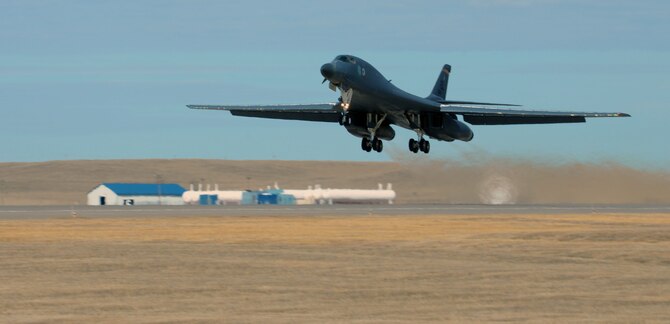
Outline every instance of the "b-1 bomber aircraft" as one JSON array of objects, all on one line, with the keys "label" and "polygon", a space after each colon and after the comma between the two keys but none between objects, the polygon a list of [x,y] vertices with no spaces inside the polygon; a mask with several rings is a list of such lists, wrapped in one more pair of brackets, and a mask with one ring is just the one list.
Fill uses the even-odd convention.
[{"label": "b-1 bomber aircraft", "polygon": [[361,138],[361,148],[365,151],[383,152],[383,140],[390,141],[396,136],[391,124],[416,132],[417,139],[410,139],[408,145],[410,151],[414,153],[420,151],[426,153],[430,152],[430,142],[423,137],[427,136],[437,140],[450,142],[456,140],[468,142],[473,139],[473,132],[468,125],[495,125],[573,123],[585,122],[585,118],[596,117],[630,117],[625,113],[577,112],[526,110],[519,109],[520,105],[466,101],[446,100],[447,87],[451,69],[451,65],[444,65],[430,94],[426,97],[415,96],[399,89],[370,64],[362,59],[351,55],[338,55],[332,62],[324,64],[319,70],[324,78],[322,83],[329,82],[329,88],[334,91],[339,90],[341,94],[337,102],[330,103],[275,105],[187,105],[190,109],[226,110],[237,116],[339,123],[351,134]]}]

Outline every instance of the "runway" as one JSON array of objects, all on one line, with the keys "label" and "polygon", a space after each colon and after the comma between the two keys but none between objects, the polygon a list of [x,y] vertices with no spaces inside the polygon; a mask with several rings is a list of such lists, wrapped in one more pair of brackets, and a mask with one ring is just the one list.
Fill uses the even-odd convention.
[{"label": "runway", "polygon": [[70,206],[0,206],[0,220],[27,219],[43,219],[69,217],[102,218],[118,217],[213,216],[341,216],[383,216],[406,215],[478,215],[541,214],[582,214],[586,213],[617,214],[629,213],[644,214],[670,213],[670,205],[461,205],[439,204],[423,204],[421,205],[317,205],[295,206],[271,206],[267,205],[241,206],[237,205],[221,206]]}]

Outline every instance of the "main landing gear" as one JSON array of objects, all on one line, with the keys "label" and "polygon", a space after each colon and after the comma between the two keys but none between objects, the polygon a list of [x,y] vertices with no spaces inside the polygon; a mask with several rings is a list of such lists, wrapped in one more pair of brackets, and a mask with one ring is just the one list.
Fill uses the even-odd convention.
[{"label": "main landing gear", "polygon": [[419,141],[412,139],[409,140],[409,150],[414,153],[418,153],[418,151],[428,154],[430,150],[430,142],[422,138]]},{"label": "main landing gear", "polygon": [[373,150],[377,152],[382,152],[383,148],[383,144],[382,140],[381,140],[376,137],[374,137],[371,141],[368,137],[364,137],[362,138],[361,147],[362,149],[367,152],[371,152]]}]

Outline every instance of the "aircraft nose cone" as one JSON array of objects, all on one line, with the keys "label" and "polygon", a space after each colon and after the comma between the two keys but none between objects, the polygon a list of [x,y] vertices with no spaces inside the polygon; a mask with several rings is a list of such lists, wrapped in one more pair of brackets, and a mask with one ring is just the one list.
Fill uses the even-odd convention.
[{"label": "aircraft nose cone", "polygon": [[329,79],[333,77],[335,73],[334,68],[332,63],[327,63],[323,65],[322,66],[320,70],[321,73],[324,78]]}]

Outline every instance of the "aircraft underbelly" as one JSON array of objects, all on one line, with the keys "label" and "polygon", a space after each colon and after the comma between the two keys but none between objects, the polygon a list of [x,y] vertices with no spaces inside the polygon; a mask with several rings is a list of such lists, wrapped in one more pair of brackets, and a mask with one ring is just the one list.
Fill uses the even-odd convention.
[{"label": "aircraft underbelly", "polygon": [[350,105],[349,112],[361,112],[370,113],[387,114],[386,118],[390,123],[406,129],[412,129],[409,121],[406,116],[407,108],[390,102],[385,101],[370,95],[355,90],[350,98]]}]

